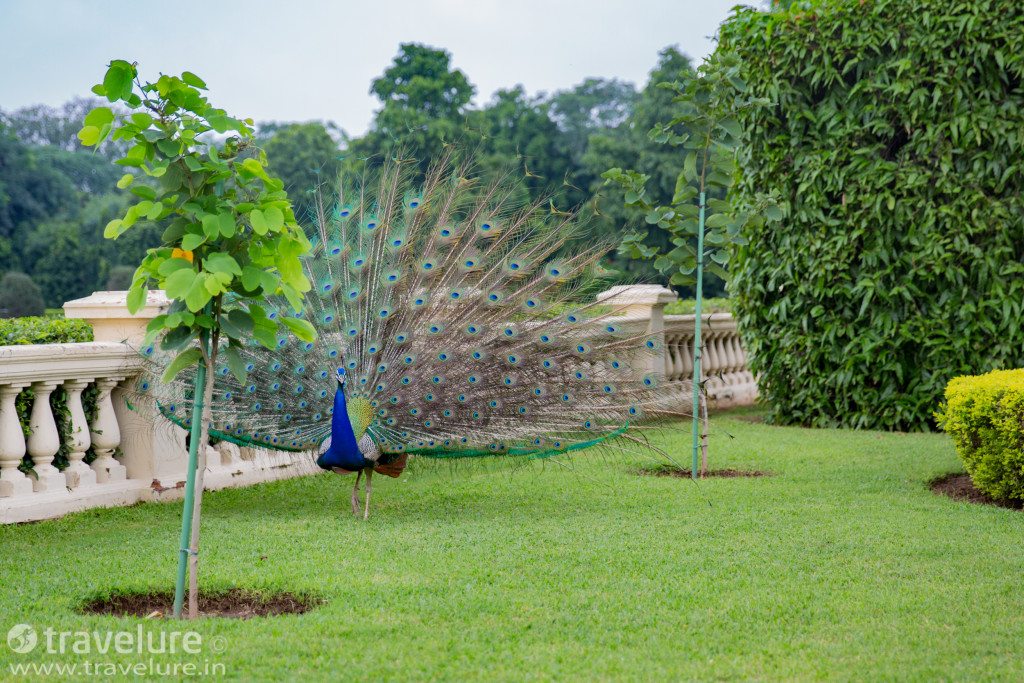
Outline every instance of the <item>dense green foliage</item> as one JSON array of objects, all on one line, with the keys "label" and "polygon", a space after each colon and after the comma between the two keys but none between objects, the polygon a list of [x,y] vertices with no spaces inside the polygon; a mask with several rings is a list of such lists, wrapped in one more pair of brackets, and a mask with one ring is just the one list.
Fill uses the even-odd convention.
[{"label": "dense green foliage", "polygon": [[739,189],[749,197],[760,191],[777,191],[785,210],[784,226],[751,227],[733,265],[734,302],[762,393],[778,422],[910,430],[928,429],[947,380],[954,375],[1024,365],[1024,14],[1016,0],[834,0],[794,5],[769,14],[743,8],[723,26],[721,49],[736,49],[744,61],[743,77],[752,93],[776,103],[742,119],[748,139],[740,160],[745,172]]},{"label": "dense green foliage", "polygon": [[992,371],[984,375],[957,377],[950,381],[945,391],[945,401],[937,417],[939,426],[950,434],[967,471],[976,487],[996,500],[1024,501],[1024,369]]},{"label": "dense green foliage", "polygon": [[[774,478],[702,480],[634,476],[640,464],[631,456],[575,457],[570,468],[539,465],[502,473],[443,468],[411,470],[399,480],[373,479],[374,514],[367,524],[341,514],[353,481],[329,473],[207,494],[203,538],[218,552],[205,554],[206,588],[296,592],[322,596],[324,604],[305,615],[247,619],[204,619],[188,625],[203,637],[202,655],[154,654],[158,666],[184,661],[224,663],[229,679],[302,681],[345,680],[538,681],[1012,681],[1024,679],[1024,591],[1019,590],[1024,513],[937,497],[926,488],[929,479],[960,468],[945,434],[910,435],[771,427],[725,416],[713,419],[710,439],[717,466],[772,471]],[[128,508],[96,510],[36,524],[0,526],[0,546],[13,561],[0,562],[0,610],[10,623],[51,624],[67,631],[172,630],[174,623],[78,613],[79,604],[97,593],[164,589],[175,559],[166,547],[178,524],[176,504],[146,504]],[[19,655],[0,643],[0,671],[12,662],[83,662],[87,656]],[[685,436],[655,440],[654,445],[674,453],[685,450]],[[103,660],[125,665],[148,658],[111,652]],[[229,645],[223,653],[208,650],[216,635]]]},{"label": "dense green foliage", "polygon": [[13,318],[42,315],[45,311],[45,303],[40,289],[29,275],[14,271],[8,271],[0,280],[0,318]]}]

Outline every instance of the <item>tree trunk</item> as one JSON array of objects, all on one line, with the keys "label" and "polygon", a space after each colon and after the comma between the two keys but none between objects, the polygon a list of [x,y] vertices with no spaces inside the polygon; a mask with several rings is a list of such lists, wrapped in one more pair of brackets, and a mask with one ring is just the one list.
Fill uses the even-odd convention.
[{"label": "tree trunk", "polygon": [[701,442],[702,459],[701,472],[701,478],[707,477],[708,471],[707,449],[708,443],[708,401],[706,392],[702,392],[702,412],[703,420]]},{"label": "tree trunk", "polygon": [[211,403],[215,379],[214,368],[214,359],[216,352],[216,345],[205,360],[207,371],[203,397],[204,401],[200,437],[198,448],[197,468],[195,486],[195,495],[193,504],[189,559],[188,619],[195,619],[198,615],[198,552],[200,536],[201,509],[204,486],[205,471],[207,463],[207,450],[209,439],[209,425],[212,413]]}]

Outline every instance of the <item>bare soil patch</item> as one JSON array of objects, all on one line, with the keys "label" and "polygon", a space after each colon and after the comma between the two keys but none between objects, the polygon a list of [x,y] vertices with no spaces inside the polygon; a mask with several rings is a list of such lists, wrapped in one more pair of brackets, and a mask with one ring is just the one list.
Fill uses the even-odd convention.
[{"label": "bare soil patch", "polygon": [[1021,502],[1005,501],[1000,501],[993,499],[975,487],[969,475],[965,473],[952,473],[936,478],[930,482],[930,488],[934,493],[947,496],[956,500],[961,500],[979,504],[985,504],[1020,510],[1022,506]]},{"label": "bare soil patch", "polygon": [[[742,470],[730,468],[712,469],[707,471],[701,478],[731,478],[754,477],[766,477],[775,476],[771,472],[755,470]],[[687,469],[670,466],[658,466],[654,467],[641,469],[639,473],[643,475],[653,476],[687,478],[691,478],[691,470]]]},{"label": "bare soil patch", "polygon": [[[300,614],[310,611],[322,602],[318,599],[285,592],[270,594],[257,593],[240,589],[232,589],[227,591],[205,593],[200,591],[199,602],[199,616],[243,619],[288,614]],[[155,592],[118,594],[103,598],[92,599],[83,604],[81,611],[88,614],[103,614],[119,616],[133,616],[151,618],[163,618],[172,616],[173,592]]]}]

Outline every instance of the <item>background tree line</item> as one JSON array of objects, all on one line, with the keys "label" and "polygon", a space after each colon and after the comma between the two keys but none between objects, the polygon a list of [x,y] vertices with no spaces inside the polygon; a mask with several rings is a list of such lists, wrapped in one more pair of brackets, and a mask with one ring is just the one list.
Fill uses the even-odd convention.
[{"label": "background tree line", "polygon": [[[643,224],[623,206],[622,189],[606,185],[600,174],[612,167],[632,168],[651,176],[650,189],[662,195],[654,201],[670,201],[680,164],[677,151],[649,140],[648,131],[674,116],[671,92],[658,87],[660,82],[685,80],[694,73],[689,59],[673,46],[663,50],[643,89],[616,79],[590,78],[570,89],[531,96],[520,86],[499,90],[481,107],[471,105],[476,89],[466,74],[452,67],[448,51],[412,43],[400,45],[396,58],[369,87],[381,103],[365,136],[351,137],[332,122],[260,122],[257,134],[273,168],[296,201],[300,221],[311,207],[314,187],[332,184],[340,171],[357,172],[399,152],[426,163],[451,150],[472,155],[481,172],[518,175],[524,200],[548,202],[552,211],[577,210],[596,236],[617,238],[629,228]],[[102,239],[105,223],[124,213],[128,197],[114,186],[126,169],[112,163],[124,153],[110,142],[96,152],[82,148],[75,135],[85,114],[96,103],[83,97],[56,108],[39,105],[0,113],[0,273],[6,274],[0,288],[0,306],[9,316],[37,313],[39,294],[49,308],[100,289],[125,289],[147,245],[158,242],[161,227],[151,224],[115,242]],[[612,253],[608,258],[624,279],[662,280],[649,264]],[[724,291],[721,281],[715,281],[707,291],[712,295]]]}]

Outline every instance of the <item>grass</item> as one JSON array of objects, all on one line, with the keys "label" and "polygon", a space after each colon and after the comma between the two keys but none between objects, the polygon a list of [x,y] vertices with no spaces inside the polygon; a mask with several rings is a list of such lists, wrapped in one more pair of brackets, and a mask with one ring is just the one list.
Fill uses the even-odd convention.
[{"label": "grass", "polygon": [[[571,470],[550,464],[513,471],[423,469],[399,480],[376,480],[374,514],[366,524],[346,512],[350,480],[329,474],[210,494],[204,508],[202,585],[212,589],[286,590],[322,596],[324,605],[305,615],[243,621],[204,620],[194,626],[207,640],[223,635],[228,649],[190,658],[222,662],[229,677],[251,680],[524,680],[809,679],[870,680],[1021,680],[1024,676],[1024,513],[954,501],[931,494],[925,483],[960,466],[946,436],[781,428],[754,423],[750,411],[715,418],[711,443],[711,466],[770,470],[772,478],[707,480],[698,486],[685,479],[633,475],[644,463],[622,455],[577,456]],[[65,630],[135,630],[141,620],[77,614],[84,599],[114,591],[167,589],[173,579],[180,504],[148,504],[131,508],[92,511],[51,522],[0,528],[1,631],[18,622]],[[39,652],[18,656],[0,644],[0,678],[8,674],[8,663],[62,660]],[[688,438],[684,430],[661,440],[682,462],[688,458]],[[181,628],[173,622],[144,622],[147,630]],[[139,655],[107,656],[108,661],[141,662]]]}]

